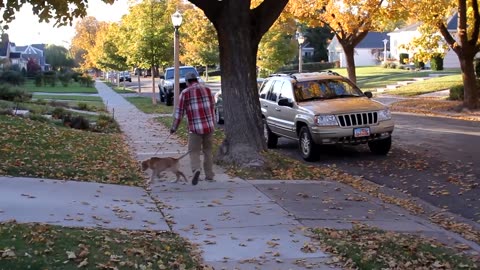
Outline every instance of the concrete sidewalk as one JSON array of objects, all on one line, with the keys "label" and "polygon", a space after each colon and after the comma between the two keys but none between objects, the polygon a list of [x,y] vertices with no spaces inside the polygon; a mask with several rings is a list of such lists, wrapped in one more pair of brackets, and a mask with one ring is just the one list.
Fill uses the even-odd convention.
[{"label": "concrete sidewalk", "polygon": [[[229,177],[222,168],[215,166],[216,182],[200,181],[197,186],[181,183],[170,183],[176,177],[170,172],[165,173],[162,179],[156,181],[146,190],[134,187],[69,181],[0,177],[0,220],[16,219],[22,222],[45,222],[59,225],[138,229],[171,230],[199,245],[206,263],[219,269],[336,269],[329,264],[330,256],[318,250],[311,253],[303,252],[302,248],[313,240],[304,235],[304,228],[318,226],[342,229],[351,227],[354,222],[360,222],[391,231],[408,232],[437,237],[443,241],[467,244],[479,252],[480,247],[453,233],[444,230],[424,219],[410,214],[401,208],[381,202],[377,199],[334,181],[279,181],[263,180],[249,181]],[[169,131],[154,119],[152,115],[144,114],[103,83],[97,81],[96,86],[100,95],[118,122],[133,153],[139,161],[152,156],[178,156],[186,152],[186,146],[179,143],[175,136],[169,136]],[[190,178],[191,174],[188,156],[180,161],[182,171]]]}]

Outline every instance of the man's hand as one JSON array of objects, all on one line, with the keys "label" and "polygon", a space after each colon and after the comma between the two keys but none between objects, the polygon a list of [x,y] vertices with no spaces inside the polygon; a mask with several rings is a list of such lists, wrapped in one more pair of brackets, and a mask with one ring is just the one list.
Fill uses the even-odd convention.
[{"label": "man's hand", "polygon": [[172,134],[176,132],[177,131],[173,128],[170,129],[170,134]]}]

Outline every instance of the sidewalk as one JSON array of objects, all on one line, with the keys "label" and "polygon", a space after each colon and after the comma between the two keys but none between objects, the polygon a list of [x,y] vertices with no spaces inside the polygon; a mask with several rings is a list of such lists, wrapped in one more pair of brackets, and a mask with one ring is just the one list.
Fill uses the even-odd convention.
[{"label": "sidewalk", "polygon": [[[319,226],[342,229],[351,228],[353,222],[362,222],[385,230],[416,233],[436,237],[446,242],[467,244],[480,253],[480,247],[455,234],[442,229],[423,218],[410,215],[405,209],[384,203],[377,199],[334,181],[284,181],[262,180],[249,181],[229,177],[220,167],[215,166],[216,182],[200,181],[198,185],[171,183],[175,176],[168,171],[161,180],[156,180],[147,191],[140,188],[82,182],[39,179],[0,177],[0,220],[16,219],[21,222],[31,222],[35,221],[70,226],[87,226],[113,228],[171,230],[197,244],[202,251],[205,263],[219,269],[337,269],[328,264],[332,257],[320,251],[305,253],[301,248],[313,240],[304,235],[304,227]],[[154,119],[153,115],[144,114],[103,83],[97,81],[96,86],[100,95],[118,122],[133,153],[139,161],[155,155],[176,157],[186,152],[186,146],[180,145],[174,136],[168,137],[169,131]],[[189,179],[191,175],[188,156],[180,161],[181,169]]]}]

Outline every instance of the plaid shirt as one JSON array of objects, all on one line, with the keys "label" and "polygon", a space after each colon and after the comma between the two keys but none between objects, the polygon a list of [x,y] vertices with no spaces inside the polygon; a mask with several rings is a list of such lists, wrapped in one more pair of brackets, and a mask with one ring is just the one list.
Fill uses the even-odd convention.
[{"label": "plaid shirt", "polygon": [[194,83],[182,91],[179,97],[178,107],[175,112],[172,128],[176,131],[183,117],[184,113],[186,113],[188,121],[188,128],[189,132],[197,134],[207,134],[214,131],[214,101],[210,89],[201,85],[198,83]]}]

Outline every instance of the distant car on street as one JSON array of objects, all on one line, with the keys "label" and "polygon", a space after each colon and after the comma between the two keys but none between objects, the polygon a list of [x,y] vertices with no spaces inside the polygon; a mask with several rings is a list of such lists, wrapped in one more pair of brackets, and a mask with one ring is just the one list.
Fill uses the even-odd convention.
[{"label": "distant car on street", "polygon": [[[174,91],[174,69],[175,68],[172,67],[165,69],[165,73],[164,76],[160,76],[160,83],[158,84],[160,97],[160,101],[165,103],[168,107],[169,106],[173,105]],[[205,84],[203,80],[200,77],[196,69],[192,66],[180,66],[179,69],[179,82],[180,92],[187,87],[185,79],[185,75],[188,73],[193,73],[197,75],[198,82],[202,84]]]},{"label": "distant car on street", "polygon": [[131,82],[132,80],[131,81],[131,76],[129,71],[123,71],[119,73],[119,81],[122,82],[125,80],[126,81]]}]

